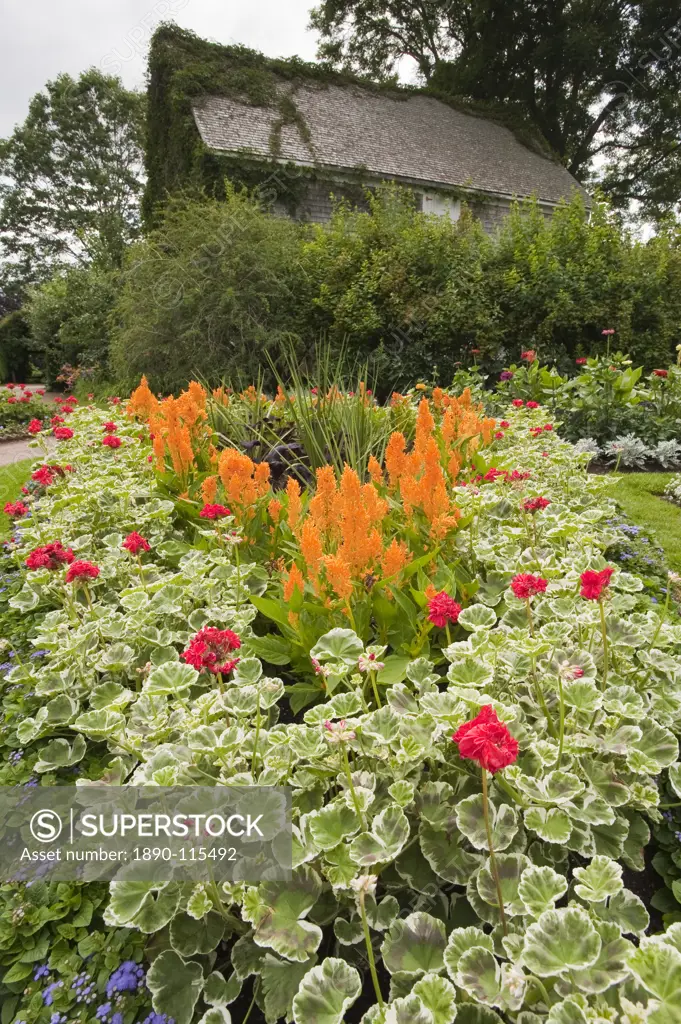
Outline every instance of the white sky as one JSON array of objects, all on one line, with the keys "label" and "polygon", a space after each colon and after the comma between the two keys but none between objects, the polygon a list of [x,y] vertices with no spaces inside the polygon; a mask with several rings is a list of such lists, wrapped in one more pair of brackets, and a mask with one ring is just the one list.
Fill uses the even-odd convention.
[{"label": "white sky", "polygon": [[10,134],[15,124],[24,120],[30,98],[61,71],[75,76],[90,66],[100,67],[104,72],[119,74],[128,87],[143,87],[148,42],[155,26],[163,20],[172,20],[204,37],[224,43],[240,43],[259,50],[272,57],[297,55],[310,61],[315,58],[316,34],[306,30],[314,0],[141,0],[2,0],[2,36],[0,40],[0,139]]}]

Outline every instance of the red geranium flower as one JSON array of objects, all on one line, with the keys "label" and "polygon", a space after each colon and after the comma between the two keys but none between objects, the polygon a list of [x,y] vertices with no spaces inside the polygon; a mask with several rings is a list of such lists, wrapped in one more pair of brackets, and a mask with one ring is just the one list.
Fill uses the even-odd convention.
[{"label": "red geranium flower", "polygon": [[578,365],[579,366],[586,365],[587,361],[587,357],[580,357],[575,360],[577,366]]},{"label": "red geranium flower", "polygon": [[74,437],[74,432],[72,429],[64,427],[55,427],[53,430],[53,434],[57,440],[68,440]]},{"label": "red geranium flower", "polygon": [[664,369],[655,369],[653,372],[654,375],[660,378],[668,378],[668,371]]},{"label": "red geranium flower", "polygon": [[526,404],[527,409],[536,409],[540,407],[538,402],[537,402],[533,400],[529,400]]},{"label": "red geranium flower", "polygon": [[27,568],[34,570],[41,568],[47,568],[51,570],[58,569],[63,564],[72,564],[74,561],[74,556],[71,549],[64,549],[63,545],[59,542],[55,542],[33,550],[25,561]]},{"label": "red geranium flower", "polygon": [[541,427],[532,427],[534,428],[530,428],[530,434],[535,438],[539,436],[543,433],[543,428]]},{"label": "red geranium flower", "polygon": [[182,659],[199,671],[205,669],[214,674],[226,674],[234,669],[239,659],[232,660],[227,658],[231,652],[241,647],[241,641],[237,634],[230,630],[220,630],[214,627],[203,627],[192,639],[188,647],[181,655]]},{"label": "red geranium flower", "polygon": [[431,623],[440,628],[444,628],[448,622],[456,623],[462,610],[460,605],[443,590],[433,596],[428,603],[428,618]]},{"label": "red geranium flower", "polygon": [[508,421],[502,420],[500,423],[500,427],[506,429],[511,425]]},{"label": "red geranium flower", "polygon": [[524,404],[523,400],[518,398],[512,401],[512,405],[517,408],[521,408],[525,405]]},{"label": "red geranium flower", "polygon": [[34,418],[29,422],[28,427],[28,431],[32,434],[36,434],[40,432],[43,428],[41,420]]},{"label": "red geranium flower", "polygon": [[70,565],[65,578],[65,583],[70,583],[80,578],[97,578],[100,573],[100,568],[90,562],[83,560],[75,560]]},{"label": "red geranium flower", "polygon": [[109,421],[103,424],[103,429],[105,433],[112,434],[116,432],[117,428],[116,424],[111,421]]},{"label": "red geranium flower", "polygon": [[526,362],[531,363],[536,360],[536,350],[528,350],[521,353],[521,359]]},{"label": "red geranium flower", "polygon": [[511,582],[511,588],[516,597],[523,600],[527,600],[531,597],[545,592],[548,584],[546,580],[541,577],[526,573],[522,573],[515,576]]},{"label": "red geranium flower", "polygon": [[552,424],[546,424],[543,429],[547,432],[551,432],[554,429]]},{"label": "red geranium flower", "polygon": [[121,398],[117,396],[114,396],[109,398],[109,402],[113,405],[117,405],[121,403]]},{"label": "red geranium flower", "polygon": [[54,477],[51,466],[43,465],[31,474],[31,479],[46,487],[51,485],[54,481]]},{"label": "red geranium flower", "polygon": [[102,445],[115,449],[119,448],[122,444],[121,438],[115,435],[111,434],[107,434],[102,441]]},{"label": "red geranium flower", "polygon": [[17,403],[17,399],[13,396],[12,396],[7,399],[7,404],[15,404]]},{"label": "red geranium flower", "polygon": [[27,505],[20,501],[13,503],[9,502],[4,505],[3,511],[8,517],[15,518],[19,518],[27,514],[29,510]]},{"label": "red geranium flower", "polygon": [[607,589],[615,569],[607,567],[600,571],[586,570],[580,577],[580,585],[581,583],[580,595],[587,600],[599,600],[606,589]]},{"label": "red geranium flower", "polygon": [[54,427],[64,423],[65,421],[63,417],[58,415],[54,415],[50,420],[50,424]]},{"label": "red geranium flower", "polygon": [[205,503],[199,514],[200,517],[205,519],[214,520],[231,515],[230,509],[220,504],[211,504]]},{"label": "red geranium flower", "polygon": [[523,504],[523,508],[526,512],[535,513],[546,508],[552,502],[548,499],[540,496],[535,498],[527,499]]},{"label": "red geranium flower", "polygon": [[472,721],[462,724],[451,739],[458,744],[460,757],[478,762],[483,769],[495,773],[514,763],[518,755],[518,742],[500,720],[491,705],[484,705],[476,717]]},{"label": "red geranium flower", "polygon": [[495,438],[499,440],[504,438],[504,434],[503,431],[497,431],[494,436]]},{"label": "red geranium flower", "polygon": [[133,530],[125,539],[121,546],[132,554],[136,554],[141,551],[150,551],[150,545],[148,541],[137,532]]},{"label": "red geranium flower", "polygon": [[603,336],[607,336],[614,335],[615,333],[615,329],[605,329],[601,332]]}]

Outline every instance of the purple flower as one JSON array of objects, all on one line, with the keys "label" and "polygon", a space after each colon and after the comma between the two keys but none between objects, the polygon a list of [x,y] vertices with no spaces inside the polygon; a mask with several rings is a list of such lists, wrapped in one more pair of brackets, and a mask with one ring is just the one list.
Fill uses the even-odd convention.
[{"label": "purple flower", "polygon": [[514,377],[514,373],[510,371],[506,370],[501,372],[500,377],[500,381],[506,381],[510,380]]},{"label": "purple flower", "polygon": [[144,969],[134,961],[129,960],[123,962],[119,966],[111,975],[106,987],[106,994],[109,999],[116,993],[127,991],[136,991],[139,986],[144,983],[145,974]]},{"label": "purple flower", "polygon": [[42,996],[45,1007],[52,1005],[54,998],[53,992],[62,986],[62,981],[52,983],[43,991]]},{"label": "purple flower", "polygon": [[47,964],[43,964],[37,968],[34,974],[33,979],[35,982],[43,978],[48,977],[50,972]]}]

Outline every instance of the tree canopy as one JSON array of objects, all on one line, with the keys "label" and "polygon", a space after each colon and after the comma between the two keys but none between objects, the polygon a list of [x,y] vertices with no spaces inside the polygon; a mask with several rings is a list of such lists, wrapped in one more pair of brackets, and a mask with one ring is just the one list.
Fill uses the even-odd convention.
[{"label": "tree canopy", "polygon": [[599,182],[617,207],[638,209],[644,217],[660,220],[676,210],[681,192],[681,162],[678,142],[681,129],[681,21],[676,0],[642,0],[630,4],[620,0],[428,0],[323,0],[312,10],[311,23],[321,34],[319,57],[333,65],[384,79],[394,76],[404,56],[414,60],[419,79],[436,89],[464,98],[517,108],[534,122],[572,173],[585,184]]},{"label": "tree canopy", "polygon": [[110,265],[119,265],[127,242],[137,234],[139,222],[139,194],[141,190],[144,97],[123,87],[119,79],[104,75],[94,67],[75,79],[66,74],[60,75],[32,98],[26,119],[6,140],[0,140],[0,244],[3,260],[0,270],[0,283],[6,292],[45,279],[60,266],[88,263],[96,259]]}]

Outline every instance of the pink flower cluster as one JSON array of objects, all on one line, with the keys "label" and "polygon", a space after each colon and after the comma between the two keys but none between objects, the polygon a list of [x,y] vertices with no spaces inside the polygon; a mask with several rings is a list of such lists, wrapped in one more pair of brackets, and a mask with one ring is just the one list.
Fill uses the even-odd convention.
[{"label": "pink flower cluster", "polygon": [[455,624],[457,622],[462,609],[460,605],[449,595],[446,592],[442,591],[430,598],[428,605],[428,617],[429,621],[439,628],[443,628],[450,622]]},{"label": "pink flower cluster", "polygon": [[25,564],[28,569],[35,570],[42,568],[46,568],[53,570],[60,568],[63,564],[67,564],[71,565],[74,561],[74,556],[71,548],[65,549],[61,542],[56,542],[34,549],[25,560]]}]

